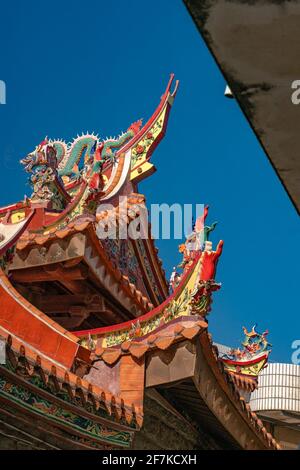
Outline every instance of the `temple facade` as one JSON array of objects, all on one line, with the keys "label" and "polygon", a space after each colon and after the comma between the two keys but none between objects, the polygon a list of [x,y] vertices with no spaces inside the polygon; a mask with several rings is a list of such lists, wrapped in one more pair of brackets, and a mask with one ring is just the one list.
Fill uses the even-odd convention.
[{"label": "temple facade", "polygon": [[[266,366],[269,350],[265,334],[245,330],[244,349],[221,354],[209,333],[207,316],[211,309],[212,296],[221,286],[216,279],[216,268],[223,249],[223,241],[214,248],[207,237],[213,227],[205,226],[209,208],[197,219],[191,235],[179,248],[183,256],[180,270],[173,273],[170,287],[144,215],[147,211],[145,198],[138,190],[138,184],[156,170],[150,157],[165,134],[169,115],[178,87],[172,76],[157,108],[145,124],[138,120],[118,137],[101,141],[95,133],[78,136],[71,144],[46,138],[21,161],[29,175],[32,194],[23,200],[0,209],[0,341],[5,348],[0,366],[0,449],[236,449],[271,450],[281,447],[250,407],[246,394],[256,389],[258,373]],[[144,231],[143,236],[133,236]]]}]

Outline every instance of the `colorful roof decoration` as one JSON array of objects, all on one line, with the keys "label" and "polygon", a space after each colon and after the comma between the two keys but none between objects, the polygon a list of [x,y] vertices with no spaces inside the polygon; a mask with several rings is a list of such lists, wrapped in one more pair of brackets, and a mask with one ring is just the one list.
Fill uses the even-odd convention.
[{"label": "colorful roof decoration", "polygon": [[68,442],[75,448],[83,449],[92,448],[108,449],[130,447],[134,435],[134,431],[138,429],[142,421],[141,416],[137,413],[133,405],[125,403],[123,399],[104,391],[82,379],[68,370],[40,355],[11,336],[6,336],[0,327],[0,338],[6,338],[6,366],[0,366],[0,400],[10,401],[17,407],[23,408],[30,412],[33,418],[45,420],[49,427],[49,432],[53,433],[57,439]]},{"label": "colorful roof decoration", "polygon": [[[221,287],[214,280],[206,281],[202,280],[202,272],[205,273],[207,258],[204,251],[195,258],[174,293],[169,296],[169,298],[158,307],[133,321],[130,321],[108,327],[76,332],[73,333],[81,339],[81,344],[95,350],[97,355],[101,352],[104,360],[106,356],[104,353],[105,348],[117,347],[117,351],[121,354],[124,350],[135,355],[142,355],[151,347],[155,347],[159,341],[152,335],[156,330],[160,331],[169,336],[170,331],[165,328],[168,324],[179,318],[186,318],[188,327],[194,328],[194,321],[193,313],[201,314],[204,316],[208,313],[211,301],[211,293]],[[199,327],[208,325],[205,322],[199,323],[195,326]],[[178,339],[183,331],[176,332]],[[173,342],[173,333],[170,334],[171,339],[170,344]],[[111,349],[108,356],[111,357]],[[196,328],[195,335],[199,329]],[[186,327],[181,329],[185,331]]]},{"label": "colorful roof decoration", "polygon": [[11,218],[20,220],[24,219],[32,205],[44,209],[39,211],[30,227],[30,231],[46,234],[55,226],[60,228],[74,219],[86,214],[95,213],[97,200],[108,200],[121,191],[125,183],[129,179],[133,185],[153,172],[155,168],[150,161],[153,151],[164,136],[167,124],[169,112],[177,92],[178,82],[176,82],[174,92],[170,91],[174,77],[172,73],[166,89],[157,108],[152,116],[143,127],[140,120],[130,126],[127,131],[118,137],[101,140],[97,135],[89,134],[78,136],[71,144],[67,144],[61,140],[52,140],[47,137],[34,150],[21,160],[24,165],[26,171],[30,173],[30,182],[33,188],[32,198],[25,197],[24,201],[0,209],[0,216],[9,213]]},{"label": "colorful roof decoration", "polygon": [[260,372],[266,365],[272,346],[267,340],[268,330],[262,333],[256,331],[256,326],[255,324],[249,332],[245,327],[243,327],[244,335],[244,339],[242,342],[242,348],[231,349],[229,352],[222,355],[222,359],[227,371],[236,376],[240,376],[237,380],[244,380],[245,386],[248,389],[251,382],[256,389],[258,376]]}]

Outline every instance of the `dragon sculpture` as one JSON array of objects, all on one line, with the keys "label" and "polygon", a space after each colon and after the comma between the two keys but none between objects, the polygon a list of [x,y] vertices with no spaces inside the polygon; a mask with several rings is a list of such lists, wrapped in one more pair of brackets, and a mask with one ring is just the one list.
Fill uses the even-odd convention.
[{"label": "dragon sculpture", "polygon": [[247,359],[251,359],[252,357],[262,353],[270,351],[272,346],[266,338],[268,334],[268,330],[262,333],[256,332],[256,323],[249,332],[244,326],[243,329],[245,335],[244,339],[241,344],[242,344],[243,348],[231,349],[230,353],[223,358],[234,360]]},{"label": "dragon sculpture", "polygon": [[65,191],[62,183],[58,176],[57,170],[58,162],[56,149],[53,144],[49,142],[47,137],[36,147],[35,151],[27,155],[21,162],[24,166],[26,172],[31,173],[29,181],[33,188],[32,201],[37,202],[52,201],[53,208],[58,209],[63,209],[63,199],[68,199],[68,195]]},{"label": "dragon sculpture", "polygon": [[131,125],[126,132],[122,134],[117,138],[110,138],[103,141],[99,141],[98,136],[93,134],[87,134],[77,137],[72,143],[68,144],[61,140],[50,140],[46,137],[33,151],[20,161],[24,166],[26,171],[32,174],[29,181],[33,188],[32,201],[51,201],[54,209],[63,209],[68,201],[70,200],[70,196],[66,190],[65,185],[73,181],[79,181],[87,183],[88,187],[88,197],[91,198],[100,192],[103,187],[102,170],[105,163],[115,163],[117,158],[118,151],[140,131],[142,121],[140,120]]},{"label": "dragon sculpture", "polygon": [[107,161],[114,163],[116,159],[116,153],[131,139],[137,134],[141,127],[142,121],[140,120],[131,125],[125,133],[122,133],[118,138],[110,138],[100,142],[98,136],[93,134],[87,134],[77,137],[72,143],[68,144],[61,140],[56,140],[52,141],[53,146],[56,148],[58,164],[58,173],[61,177],[66,176],[79,176],[84,171],[79,169],[79,165],[82,158],[84,155],[84,163],[88,162],[91,158],[94,160],[93,173],[98,172]]}]

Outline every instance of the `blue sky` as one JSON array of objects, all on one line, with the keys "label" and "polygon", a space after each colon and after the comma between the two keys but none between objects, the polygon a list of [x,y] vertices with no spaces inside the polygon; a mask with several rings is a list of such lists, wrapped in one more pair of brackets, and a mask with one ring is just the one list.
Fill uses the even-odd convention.
[{"label": "blue sky", "polygon": [[[180,81],[180,86],[170,117],[167,135],[154,154],[153,159],[158,171],[138,188],[147,198],[147,203],[203,203],[211,205],[208,222],[219,221],[212,238],[214,242],[224,238],[224,251],[218,267],[217,279],[222,282],[222,288],[214,297],[213,309],[209,318],[210,331],[216,341],[237,346],[242,334],[242,324],[249,328],[256,322],[260,330],[269,329],[273,347],[272,360],[290,362],[292,340],[300,339],[298,289],[299,273],[299,222],[297,214],[235,101],[224,98],[224,80],[196,29],[181,0],[155,0],[148,2],[133,0],[108,2],[101,0],[40,2],[30,0],[2,4],[0,37],[2,48],[0,67],[0,80],[5,80],[7,87],[7,104],[0,106],[1,205],[23,198],[24,193],[31,193],[19,160],[46,136],[69,140],[85,130],[98,132],[102,137],[119,133],[140,117],[147,119],[155,109],[172,71]],[[173,265],[180,261],[177,250],[178,240],[157,242],[168,276]]]}]

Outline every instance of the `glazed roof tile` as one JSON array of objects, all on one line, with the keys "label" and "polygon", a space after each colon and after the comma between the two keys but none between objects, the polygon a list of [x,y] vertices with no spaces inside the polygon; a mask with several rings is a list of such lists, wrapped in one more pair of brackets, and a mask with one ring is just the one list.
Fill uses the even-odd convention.
[{"label": "glazed roof tile", "polygon": [[242,374],[238,374],[230,371],[226,371],[232,378],[239,389],[241,389],[245,390],[249,392],[253,392],[258,386],[258,382],[256,378],[252,377],[248,377]]},{"label": "glazed roof tile", "polygon": [[[118,344],[114,346],[110,346],[104,343],[100,335],[98,339],[98,345],[94,354],[97,359],[101,359],[106,362],[109,361],[118,361],[122,354],[130,354],[138,358],[151,353],[156,349],[166,350],[173,345],[186,340],[191,341],[199,337],[201,346],[215,372],[218,381],[225,392],[242,414],[248,425],[255,429],[270,449],[280,449],[279,445],[271,435],[260,424],[261,422],[257,416],[245,402],[244,398],[240,394],[239,389],[242,385],[250,390],[253,386],[253,381],[244,377],[238,377],[234,374],[229,373],[226,369],[223,362],[219,357],[218,348],[213,344],[211,336],[207,331],[208,324],[203,318],[196,314],[188,316],[181,316],[167,323],[162,326],[160,325],[149,333],[139,336],[139,330],[138,326],[134,331],[135,335],[132,339],[127,337]],[[198,269],[201,279],[201,266],[200,269],[197,258],[189,268],[190,272]],[[182,289],[186,285],[186,281],[183,279],[178,289]],[[191,273],[186,273],[187,277]]]},{"label": "glazed roof tile", "polygon": [[155,331],[155,335],[151,333],[145,336],[132,338],[131,340],[126,340],[117,346],[111,347],[107,347],[97,346],[94,352],[95,358],[100,359],[111,365],[117,361],[122,354],[130,354],[135,357],[140,358],[146,354],[146,353],[156,349],[166,350],[173,344],[186,339],[191,339],[207,328],[208,324],[200,317],[196,316],[186,317],[186,316],[178,319],[178,320],[171,322],[160,329]]},{"label": "glazed roof tile", "polygon": [[268,433],[263,424],[256,414],[256,413],[252,411],[250,405],[246,403],[245,398],[239,393],[240,384],[235,376],[227,371],[222,360],[219,358],[218,351],[217,347],[213,344],[211,335],[209,333],[206,338],[208,339],[204,338],[205,346],[204,346],[207,351],[210,351],[210,353],[214,359],[215,363],[221,374],[222,381],[227,384],[227,391],[232,400],[239,408],[242,412],[248,423],[257,430],[267,444],[270,449],[279,450],[281,449],[280,445],[277,442],[272,435]]},{"label": "glazed roof tile", "polygon": [[269,434],[256,414],[251,409],[240,394],[239,389],[243,384],[243,388],[248,387],[249,391],[253,391],[254,384],[252,379],[244,377],[229,373],[225,368],[223,363],[219,358],[217,348],[214,347],[210,335],[206,333],[208,325],[203,319],[199,320],[196,315],[192,317],[183,317],[178,321],[173,321],[164,328],[145,337],[134,339],[130,341],[126,340],[117,347],[99,348],[95,351],[95,357],[97,360],[101,359],[105,362],[111,365],[117,362],[120,358],[122,354],[130,354],[137,358],[141,358],[146,354],[150,354],[156,349],[166,350],[174,344],[177,344],[185,340],[191,340],[202,334],[207,338],[206,342],[209,346],[210,354],[214,357],[215,363],[221,374],[221,380],[231,401],[235,403],[244,416],[247,421],[261,436],[269,448],[279,450],[280,446],[270,433]]},{"label": "glazed roof tile", "polygon": [[[29,380],[37,371],[46,384],[54,383],[56,390],[58,394],[63,388],[67,388],[71,397],[79,393],[82,398],[82,408],[88,400],[92,400],[96,408],[103,407],[107,410],[107,419],[114,418],[117,422],[123,414],[125,416],[127,425],[132,425],[135,421],[140,427],[143,419],[142,410],[133,403],[129,403],[120,396],[111,393],[81,378],[67,369],[62,367],[43,355],[37,353],[28,346],[26,346],[16,338],[7,334],[0,326],[0,337],[6,341],[7,347],[7,355],[9,360],[15,369],[17,375],[21,375],[23,379]],[[117,416],[113,416],[113,411],[116,411]]]}]

